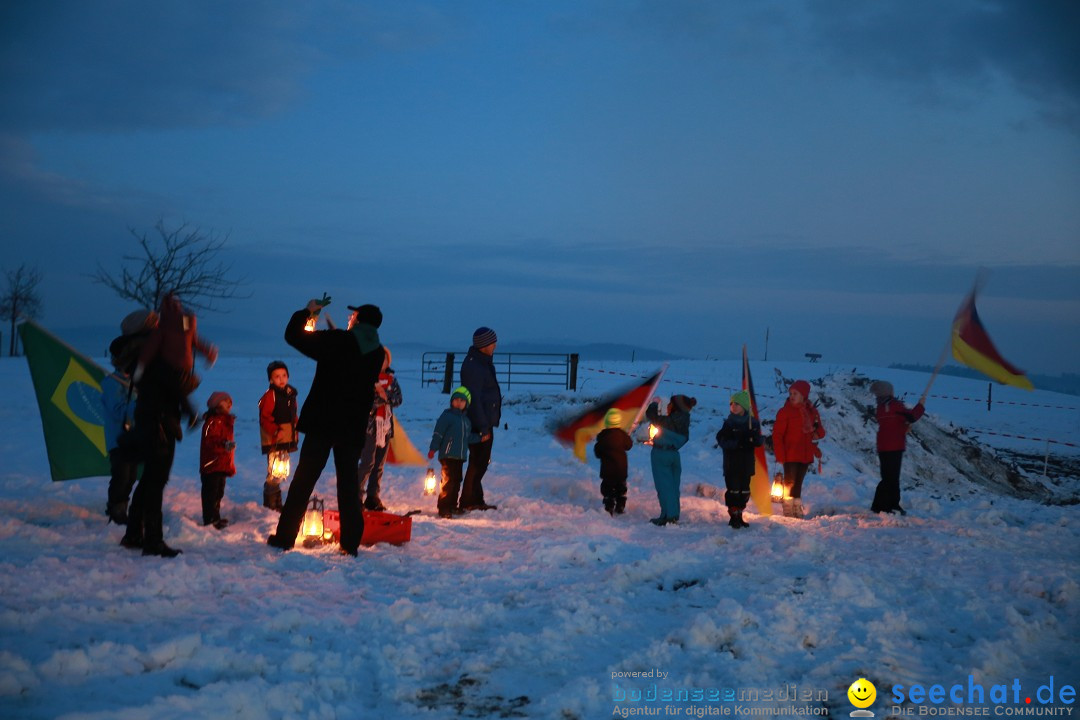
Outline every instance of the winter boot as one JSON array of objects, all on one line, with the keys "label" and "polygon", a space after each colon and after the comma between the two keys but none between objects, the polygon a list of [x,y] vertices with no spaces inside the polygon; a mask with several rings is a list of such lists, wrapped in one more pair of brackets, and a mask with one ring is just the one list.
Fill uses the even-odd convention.
[{"label": "winter boot", "polygon": [[626,498],[625,496],[615,497],[615,504],[614,513],[620,515],[625,513]]},{"label": "winter boot", "polygon": [[793,509],[793,499],[785,497],[782,501],[782,513],[784,517],[795,517]]},{"label": "winter boot", "polygon": [[792,503],[792,517],[799,519],[803,519],[805,516],[802,504],[800,498],[796,498],[791,501]]},{"label": "winter boot", "polygon": [[162,541],[152,545],[143,546],[142,556],[157,556],[167,558],[172,558],[182,554],[182,550],[172,548]]},{"label": "winter boot", "polygon": [[114,503],[109,505],[106,512],[111,522],[115,523],[118,525],[127,525],[127,511],[128,503],[125,501]]},{"label": "winter boot", "polygon": [[268,482],[264,484],[264,507],[279,512],[282,510],[282,499],[280,485],[273,484]]},{"label": "winter boot", "polygon": [[615,512],[616,503],[615,498],[606,496],[603,499],[603,503],[605,511],[610,515],[614,516]]},{"label": "winter boot", "polygon": [[740,512],[737,508],[728,507],[729,521],[729,526],[734,529],[738,529],[742,527],[739,517]]},{"label": "winter boot", "polygon": [[750,527],[749,523],[745,520],[744,515],[744,508],[740,508],[737,512],[737,517],[739,524],[739,528],[748,528]]}]

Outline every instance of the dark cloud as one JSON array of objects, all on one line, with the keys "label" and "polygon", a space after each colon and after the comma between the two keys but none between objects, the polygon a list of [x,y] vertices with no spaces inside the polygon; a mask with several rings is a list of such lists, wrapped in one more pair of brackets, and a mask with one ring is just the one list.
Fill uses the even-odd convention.
[{"label": "dark cloud", "polygon": [[111,0],[89,3],[78,0],[48,0],[30,3],[0,4],[0,83],[5,99],[0,106],[0,130],[16,133],[67,130],[108,132],[239,124],[272,115],[286,109],[303,91],[303,81],[317,64],[353,57],[376,48],[402,50],[437,41],[442,19],[436,12],[410,13],[406,4],[385,10],[376,5],[335,0],[301,3],[261,0],[239,3],[222,3],[209,0]]},{"label": "dark cloud", "polygon": [[823,0],[806,3],[812,29],[827,51],[851,66],[889,78],[919,84],[960,82],[976,87],[1004,75],[1021,93],[1039,102],[1046,119],[1080,133],[1080,44],[1076,40],[1080,25],[1080,4],[1070,0],[970,0],[944,3],[933,0],[895,0],[867,3],[856,0]]}]

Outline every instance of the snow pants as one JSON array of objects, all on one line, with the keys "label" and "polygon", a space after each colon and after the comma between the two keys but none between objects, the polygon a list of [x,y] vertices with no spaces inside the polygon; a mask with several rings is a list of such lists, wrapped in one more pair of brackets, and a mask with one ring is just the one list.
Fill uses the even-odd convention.
[{"label": "snow pants", "polygon": [[744,510],[750,498],[750,487],[752,475],[724,475],[726,488],[725,497],[725,504],[729,509],[740,510]]},{"label": "snow pants", "polygon": [[904,450],[880,451],[879,456],[881,479],[877,487],[871,508],[872,512],[889,512],[900,509],[901,492],[900,487],[900,477]]},{"label": "snow pants", "polygon": [[337,497],[340,516],[340,539],[342,551],[356,556],[363,532],[364,523],[359,496],[359,487],[357,469],[364,442],[364,434],[351,427],[333,428],[333,431],[308,432],[300,449],[299,461],[284,504],[275,534],[279,541],[291,545],[298,535],[313,490],[332,452],[337,476]]},{"label": "snow pants", "polygon": [[462,468],[465,460],[453,458],[446,458],[441,460],[441,487],[437,502],[437,508],[440,515],[450,515],[458,509],[458,495],[462,482]]},{"label": "snow pants", "polygon": [[487,441],[469,445],[469,451],[468,464],[463,481],[460,500],[460,507],[464,510],[486,504],[482,484],[482,480],[489,466],[492,451],[494,430],[491,430],[492,436]]},{"label": "snow pants", "polygon": [[121,448],[115,448],[109,452],[111,476],[108,488],[107,511],[110,517],[118,524],[126,524],[128,511],[129,498],[137,479],[138,467],[138,460],[134,458],[132,454]]},{"label": "snow pants", "polygon": [[220,507],[224,494],[226,483],[226,475],[222,473],[201,474],[202,521],[204,526],[221,520],[220,513]]},{"label": "snow pants", "polygon": [[681,458],[678,450],[662,449],[654,446],[650,457],[652,473],[660,507],[660,517],[669,520],[678,520],[680,513]]}]

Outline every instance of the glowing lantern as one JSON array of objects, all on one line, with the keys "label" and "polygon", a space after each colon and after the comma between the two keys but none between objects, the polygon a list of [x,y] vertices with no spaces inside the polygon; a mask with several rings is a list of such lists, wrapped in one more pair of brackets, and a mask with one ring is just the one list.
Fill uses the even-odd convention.
[{"label": "glowing lantern", "polygon": [[315,332],[318,320],[318,314],[314,315],[310,315],[307,319],[305,323],[304,330],[307,332]]},{"label": "glowing lantern", "polygon": [[438,485],[434,469],[432,468],[428,468],[424,482],[424,495],[435,495],[437,491],[437,485]]},{"label": "glowing lantern", "polygon": [[284,450],[272,451],[268,456],[269,468],[269,472],[272,478],[280,482],[285,480],[289,477],[290,471],[290,456],[288,451]]},{"label": "glowing lantern", "polygon": [[323,517],[325,508],[324,501],[313,495],[304,516],[299,538],[305,546],[320,544],[324,541],[324,532],[325,528]]},{"label": "glowing lantern", "polygon": [[771,500],[774,502],[782,502],[786,496],[786,488],[784,482],[784,478],[783,474],[778,472],[774,476],[771,491]]},{"label": "glowing lantern", "polygon": [[660,428],[653,424],[649,424],[649,438],[643,443],[646,445],[653,445],[655,437],[660,433]]}]

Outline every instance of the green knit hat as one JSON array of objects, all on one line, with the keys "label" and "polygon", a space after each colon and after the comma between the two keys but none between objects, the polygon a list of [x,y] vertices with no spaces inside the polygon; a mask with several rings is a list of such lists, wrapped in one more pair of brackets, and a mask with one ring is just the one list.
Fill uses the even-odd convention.
[{"label": "green knit hat", "polygon": [[460,397],[466,401],[466,407],[471,404],[471,392],[464,386],[460,386],[454,390],[451,396],[451,400]]},{"label": "green knit hat", "polygon": [[747,412],[751,412],[751,403],[749,393],[745,390],[741,390],[732,395],[730,400],[731,402],[740,406]]}]

